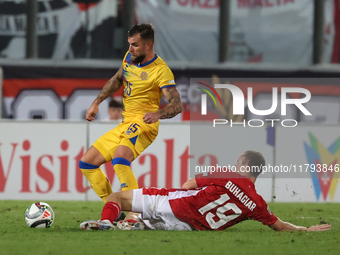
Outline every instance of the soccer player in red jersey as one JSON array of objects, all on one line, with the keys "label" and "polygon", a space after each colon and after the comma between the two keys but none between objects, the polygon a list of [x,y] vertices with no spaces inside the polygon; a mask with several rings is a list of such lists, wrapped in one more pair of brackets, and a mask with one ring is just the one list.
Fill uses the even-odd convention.
[{"label": "soccer player in red jersey", "polygon": [[[297,226],[287,222],[283,222],[272,213],[263,198],[256,192],[254,183],[262,170],[262,166],[265,165],[265,161],[261,153],[253,151],[246,151],[239,158],[235,166],[236,172],[231,172],[227,174],[222,173],[207,177],[199,176],[184,183],[182,189],[148,188],[137,189],[110,194],[102,212],[102,216],[100,221],[87,221],[80,224],[80,227],[84,229],[115,229],[112,223],[121,210],[126,211],[132,211],[140,214],[131,219],[118,222],[117,226],[122,230],[139,229],[184,230],[223,230],[236,224],[242,221],[250,219],[258,221],[278,231],[322,231],[329,230],[331,226],[327,224],[313,226],[309,227]],[[248,167],[254,167],[259,171],[244,171]]]}]

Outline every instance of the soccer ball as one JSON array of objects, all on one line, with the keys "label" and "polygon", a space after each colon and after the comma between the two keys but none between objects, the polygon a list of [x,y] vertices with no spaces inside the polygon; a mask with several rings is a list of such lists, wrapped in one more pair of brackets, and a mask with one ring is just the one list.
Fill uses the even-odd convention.
[{"label": "soccer ball", "polygon": [[54,212],[50,206],[47,203],[43,202],[38,202],[34,203],[28,207],[25,213],[25,220],[28,226],[32,228],[48,228],[53,224],[54,220]]}]

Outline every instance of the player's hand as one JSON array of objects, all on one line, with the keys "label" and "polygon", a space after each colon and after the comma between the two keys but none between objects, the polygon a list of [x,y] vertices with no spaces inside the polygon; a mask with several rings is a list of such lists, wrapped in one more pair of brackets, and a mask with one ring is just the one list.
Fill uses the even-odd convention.
[{"label": "player's hand", "polygon": [[158,112],[150,112],[146,113],[143,117],[143,121],[148,124],[154,123],[158,121],[160,118],[160,113]]},{"label": "player's hand", "polygon": [[319,225],[317,224],[316,226],[312,226],[307,229],[307,231],[325,231],[330,230],[331,226],[332,225],[326,224]]},{"label": "player's hand", "polygon": [[94,118],[97,113],[98,113],[99,109],[99,105],[95,104],[92,104],[90,108],[88,110],[86,114],[86,120],[90,121],[90,122],[94,120],[96,118]]}]

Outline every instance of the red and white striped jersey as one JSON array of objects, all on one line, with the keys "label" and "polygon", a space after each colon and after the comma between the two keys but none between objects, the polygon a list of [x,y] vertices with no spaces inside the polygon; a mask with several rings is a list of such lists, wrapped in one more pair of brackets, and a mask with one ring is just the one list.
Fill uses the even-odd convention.
[{"label": "red and white striped jersey", "polygon": [[223,230],[242,221],[250,219],[258,221],[265,225],[269,225],[273,224],[277,221],[277,217],[270,211],[268,205],[260,195],[255,191],[255,186],[250,180],[232,172],[227,178],[195,178],[199,188],[192,190],[170,190],[162,189],[164,193],[168,193],[170,206],[175,216],[181,220],[188,223],[198,230]]}]

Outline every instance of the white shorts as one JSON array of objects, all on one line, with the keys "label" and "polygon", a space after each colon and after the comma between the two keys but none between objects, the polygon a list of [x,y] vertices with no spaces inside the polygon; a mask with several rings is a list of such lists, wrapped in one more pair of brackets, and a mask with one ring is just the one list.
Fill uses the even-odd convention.
[{"label": "white shorts", "polygon": [[143,189],[147,189],[160,190],[156,188],[144,188],[142,189],[137,189],[133,190],[132,211],[142,213],[138,216],[148,229],[167,230],[177,230],[181,231],[185,230],[190,231],[195,229],[188,224],[180,220],[174,215],[169,203],[169,195],[155,195],[143,194]]}]

